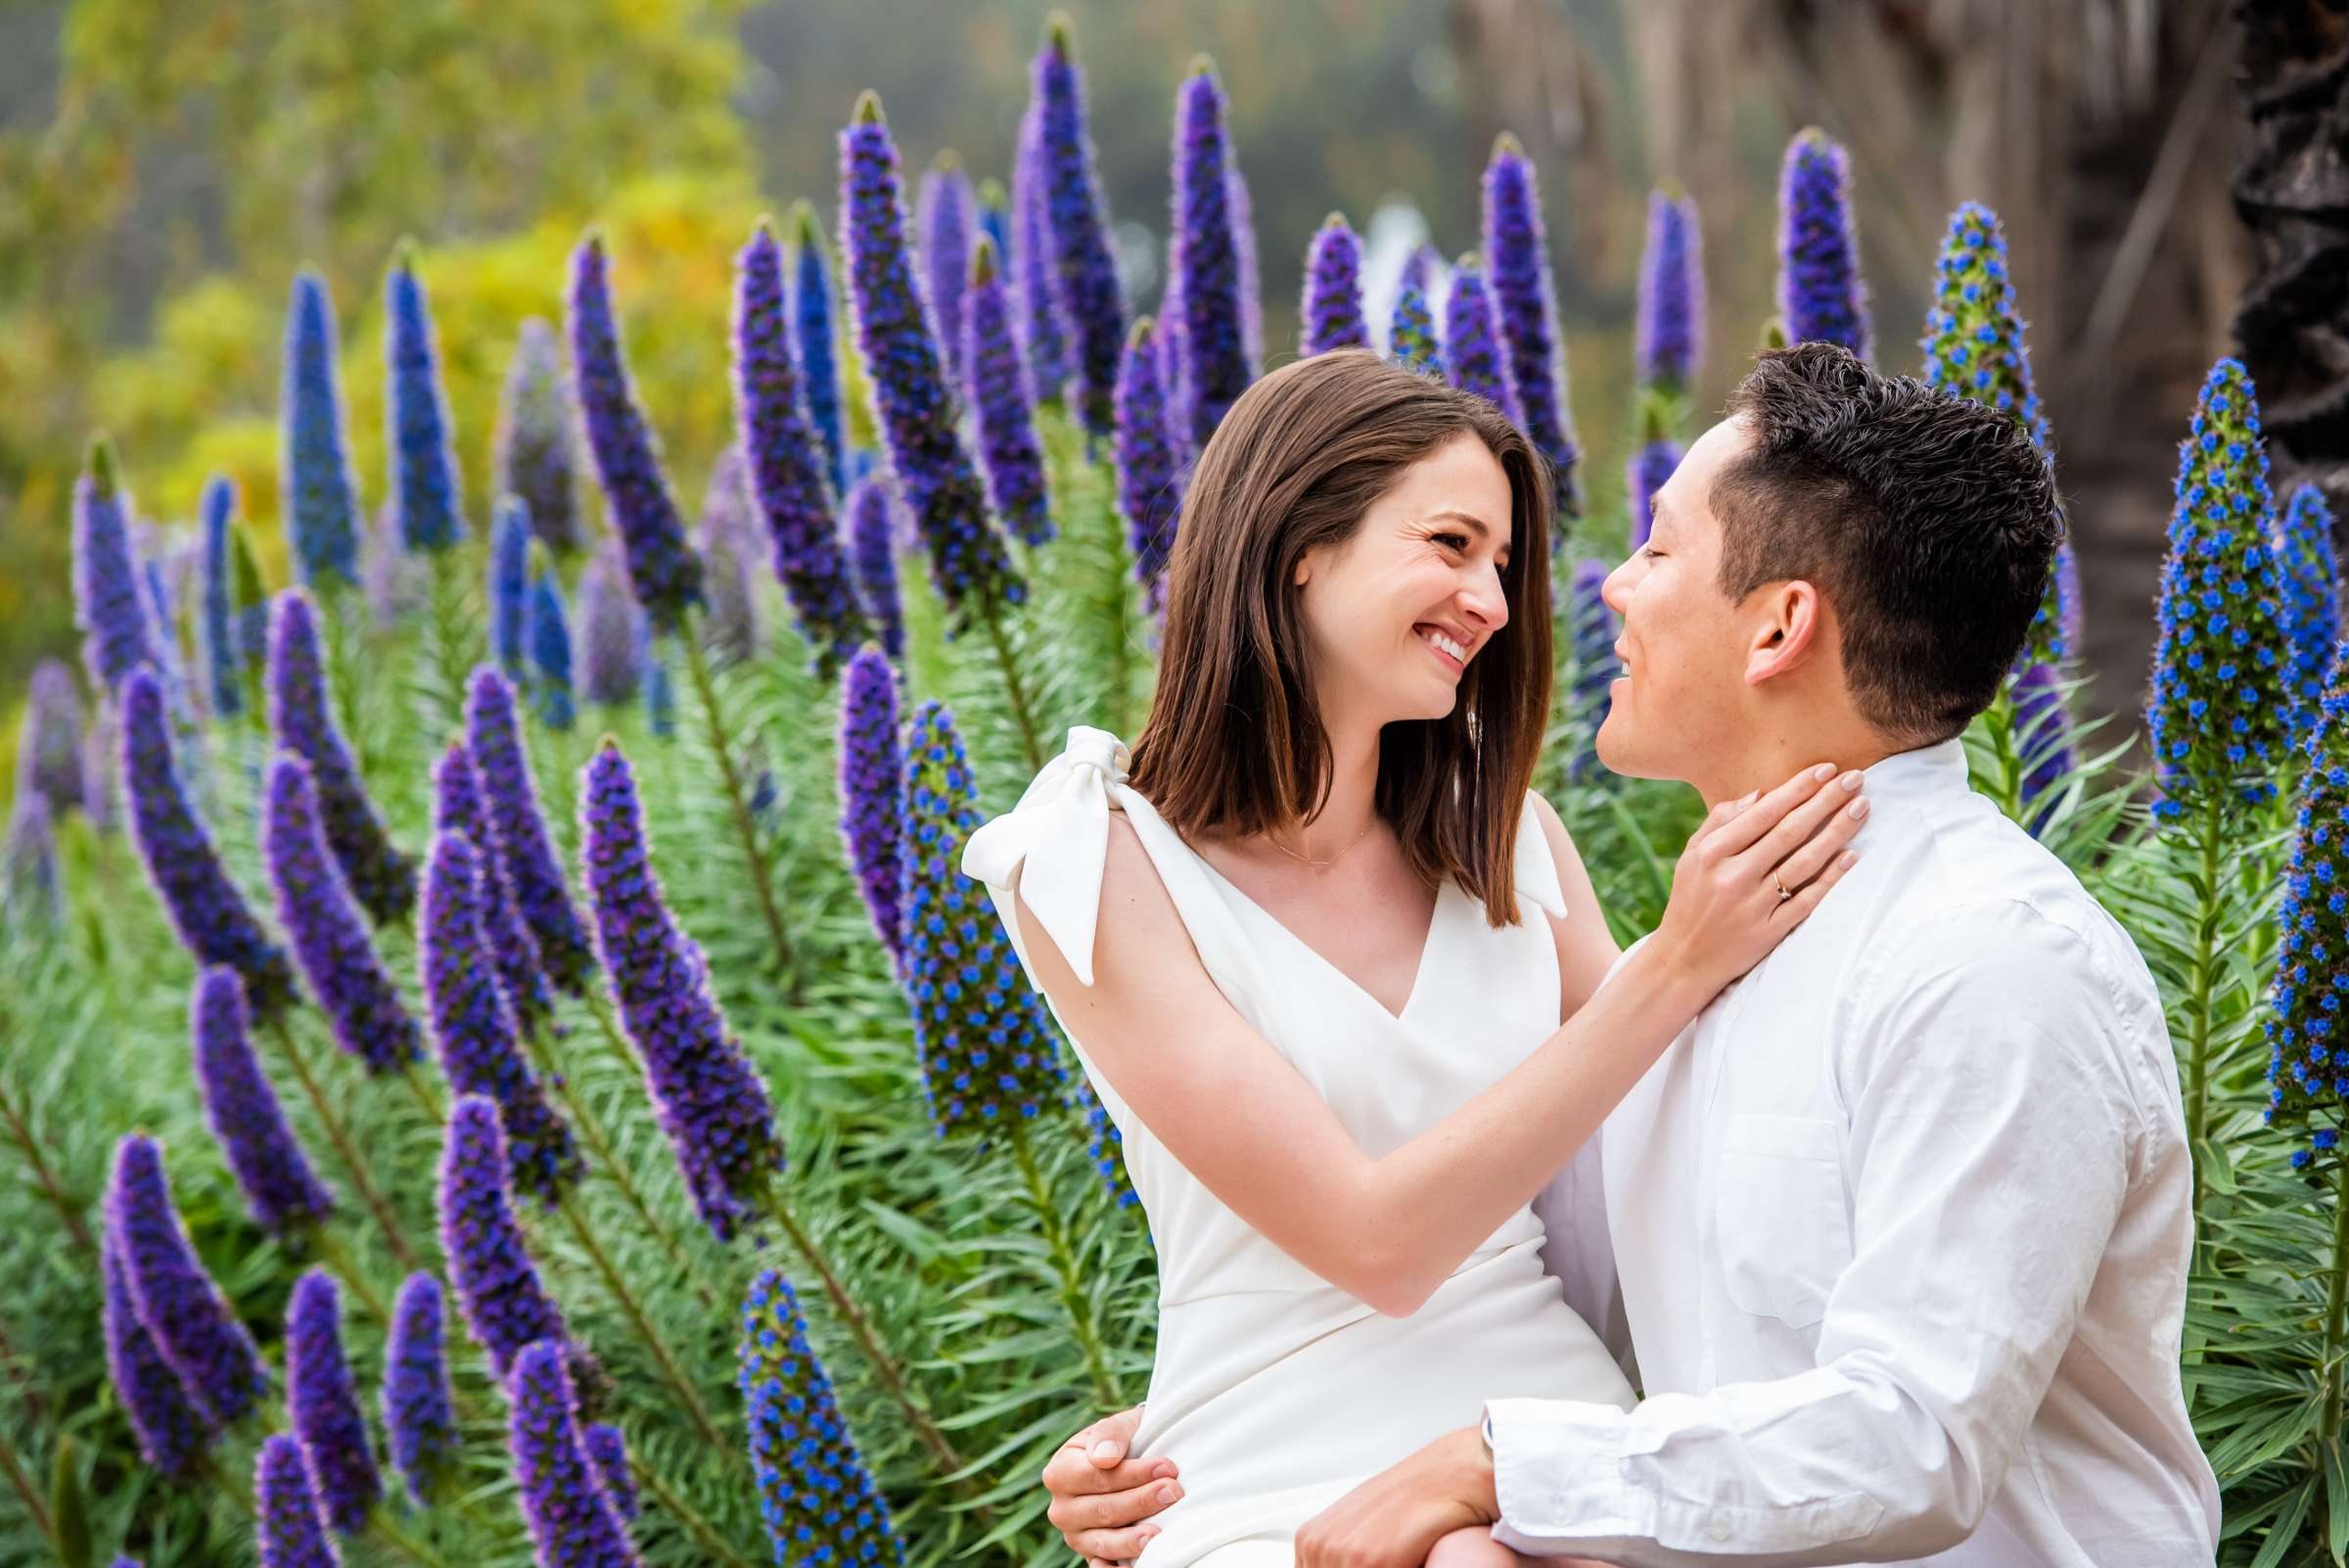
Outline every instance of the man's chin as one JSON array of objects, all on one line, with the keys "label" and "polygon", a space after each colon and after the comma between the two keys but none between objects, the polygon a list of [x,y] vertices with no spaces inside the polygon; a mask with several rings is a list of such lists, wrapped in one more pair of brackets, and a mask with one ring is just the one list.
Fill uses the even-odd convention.
[{"label": "man's chin", "polygon": [[1681,781],[1685,775],[1683,770],[1672,764],[1668,760],[1650,755],[1638,743],[1636,737],[1620,733],[1611,714],[1593,737],[1593,753],[1600,764],[1613,774],[1627,778],[1672,781]]}]

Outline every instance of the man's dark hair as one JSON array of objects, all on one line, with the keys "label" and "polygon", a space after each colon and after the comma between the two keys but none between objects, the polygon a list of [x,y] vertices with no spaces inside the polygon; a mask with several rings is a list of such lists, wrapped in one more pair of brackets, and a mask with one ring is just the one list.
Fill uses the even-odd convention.
[{"label": "man's dark hair", "polygon": [[1735,601],[1770,582],[1803,577],[1819,586],[1838,611],[1846,675],[1861,715],[1891,738],[1923,745],[1955,735],[1990,704],[2023,644],[2042,596],[2064,527],[2050,464],[2011,415],[1910,377],[1881,375],[1840,346],[1812,343],[1765,352],[1727,402],[1727,413],[1747,418],[1751,446],[1717,475],[1709,499],[1723,530],[1720,586]]}]

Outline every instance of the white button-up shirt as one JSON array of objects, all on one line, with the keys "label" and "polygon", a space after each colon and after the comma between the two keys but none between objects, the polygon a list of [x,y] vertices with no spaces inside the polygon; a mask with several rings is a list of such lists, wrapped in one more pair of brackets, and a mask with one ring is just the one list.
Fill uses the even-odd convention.
[{"label": "white button-up shirt", "polygon": [[1627,1325],[1645,1398],[1635,1408],[1532,1399],[1489,1399],[1503,1543],[1527,1553],[1581,1553],[1627,1565],[1850,1563],[1924,1559],[1947,1568],[2183,1568],[2215,1560],[2220,1498],[2182,1400],[2179,1360],[2193,1215],[2178,1081],[2155,986],[2131,941],[2059,861],[1969,789],[1960,741],[1888,757],[1865,771],[1872,815],[1857,839],[1862,858],[1808,921],[1685,1030],[1605,1124],[1601,1137],[1538,1201],[1568,1295],[1601,1332]]}]

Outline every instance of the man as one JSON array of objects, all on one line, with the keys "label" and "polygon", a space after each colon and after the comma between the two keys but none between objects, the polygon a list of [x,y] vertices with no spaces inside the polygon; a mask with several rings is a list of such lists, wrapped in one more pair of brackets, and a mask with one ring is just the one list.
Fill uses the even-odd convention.
[{"label": "man", "polygon": [[[2056,859],[1969,789],[1959,732],[1993,699],[2037,609],[2060,528],[2051,476],[2013,421],[1818,344],[1767,354],[1656,497],[1653,539],[1607,579],[1623,669],[1596,750],[1616,772],[1689,781],[1710,804],[1738,797],[1814,756],[1865,769],[1871,813],[1858,865],[1808,921],[1692,1023],[1539,1203],[1568,1299],[1602,1332],[1627,1327],[1646,1399],[1633,1410],[1486,1392],[1485,1426],[1453,1432],[1355,1489],[1297,1536],[1298,1568],[1417,1568],[1440,1536],[1480,1523],[1517,1551],[1646,1566],[1926,1561],[1952,1568],[2043,1564],[2178,1568],[2214,1560],[2219,1496],[2185,1412],[2178,1364],[2193,1213],[2176,1073],[2155,987],[2129,939]],[[1103,1563],[1132,1556],[1168,1465],[1124,1459],[1129,1411],[1079,1434],[1045,1471],[1072,1548]]]}]

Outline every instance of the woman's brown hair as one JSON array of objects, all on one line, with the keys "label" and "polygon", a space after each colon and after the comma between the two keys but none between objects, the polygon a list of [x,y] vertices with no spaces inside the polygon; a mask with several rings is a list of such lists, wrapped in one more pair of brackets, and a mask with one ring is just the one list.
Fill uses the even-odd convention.
[{"label": "woman's brown hair", "polygon": [[1164,636],[1153,709],[1131,751],[1130,783],[1188,840],[1287,830],[1318,814],[1332,777],[1331,754],[1312,677],[1296,565],[1313,548],[1346,541],[1405,469],[1462,433],[1474,434],[1500,463],[1511,490],[1510,563],[1502,577],[1510,621],[1464,669],[1452,712],[1439,719],[1389,722],[1381,732],[1375,809],[1394,826],[1408,864],[1428,887],[1454,876],[1499,926],[1516,921],[1512,868],[1517,825],[1543,742],[1553,679],[1548,572],[1551,482],[1544,460],[1508,419],[1487,400],[1354,348],[1302,358],[1257,381],[1228,410],[1202,452],[1185,496],[1169,569]]}]

